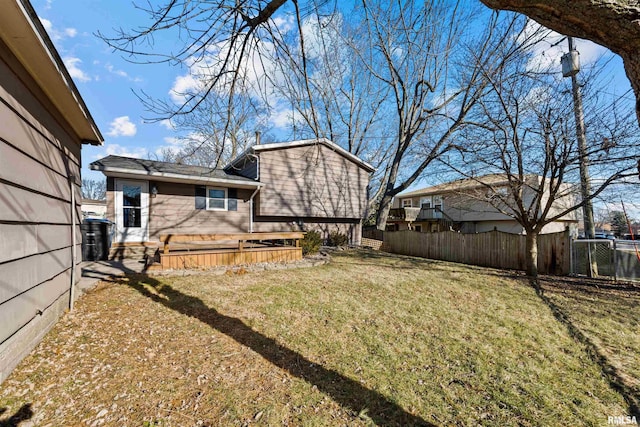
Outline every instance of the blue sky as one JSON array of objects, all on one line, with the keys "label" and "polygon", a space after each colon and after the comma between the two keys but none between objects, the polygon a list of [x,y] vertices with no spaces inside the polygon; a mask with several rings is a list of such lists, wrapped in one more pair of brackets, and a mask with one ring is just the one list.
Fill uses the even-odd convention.
[{"label": "blue sky", "polygon": [[[172,67],[167,64],[145,65],[129,63],[118,53],[113,52],[95,33],[100,32],[113,37],[116,28],[130,29],[143,27],[147,21],[147,14],[134,8],[130,1],[120,0],[87,0],[81,1],[59,0],[32,0],[33,5],[71,74],[105,139],[105,144],[101,147],[85,146],[83,150],[83,178],[102,179],[104,175],[89,170],[87,166],[90,162],[110,154],[138,157],[154,156],[162,147],[171,146],[175,136],[175,131],[162,123],[147,123],[141,118],[150,116],[134,93],[143,91],[152,96],[170,99],[171,88],[189,83],[189,70],[185,67]],[[611,89],[612,93],[621,94],[628,90],[629,84],[625,77],[620,59],[615,59],[610,67],[615,79]],[[591,43],[580,41],[578,45],[584,64],[605,50]],[[542,45],[539,55],[542,61],[557,61],[562,50],[566,50],[565,45],[552,48]],[[279,111],[272,119],[272,125],[284,136],[287,111]],[[175,40],[158,38],[155,42],[165,47]]]},{"label": "blue sky", "polygon": [[134,28],[145,22],[145,15],[133,8],[131,2],[119,0],[86,0],[82,1],[56,0],[33,0],[33,5],[67,67],[105,139],[105,144],[101,147],[84,146],[83,151],[83,178],[102,179],[104,175],[89,170],[87,166],[90,162],[110,154],[140,157],[145,157],[167,143],[166,138],[172,137],[173,131],[158,123],[144,123],[142,117],[148,115],[133,91],[144,91],[155,96],[166,96],[181,70],[163,65],[138,65],[127,62],[118,54],[113,52],[103,41],[93,34],[99,31],[113,36],[115,28]]}]

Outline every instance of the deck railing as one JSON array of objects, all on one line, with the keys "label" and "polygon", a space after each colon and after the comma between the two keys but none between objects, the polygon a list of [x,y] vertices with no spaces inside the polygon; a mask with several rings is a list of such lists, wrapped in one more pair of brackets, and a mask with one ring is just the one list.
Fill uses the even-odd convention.
[{"label": "deck railing", "polygon": [[163,254],[169,254],[171,243],[204,243],[237,242],[237,248],[241,253],[244,249],[246,243],[251,242],[280,241],[292,240],[294,246],[299,247],[300,239],[304,238],[305,232],[257,232],[255,233],[235,233],[213,234],[169,234],[160,236],[160,240],[163,244]]},{"label": "deck railing", "polygon": [[439,207],[406,207],[402,208],[391,208],[389,215],[389,220],[400,220],[410,222],[432,220],[438,220],[443,219],[453,223],[453,220]]}]

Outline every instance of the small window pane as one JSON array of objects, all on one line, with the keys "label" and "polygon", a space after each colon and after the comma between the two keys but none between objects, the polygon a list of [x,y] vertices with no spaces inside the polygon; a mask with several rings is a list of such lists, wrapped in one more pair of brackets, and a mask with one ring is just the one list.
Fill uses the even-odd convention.
[{"label": "small window pane", "polygon": [[141,187],[139,186],[123,185],[123,191],[122,189],[123,197],[123,206],[141,207]]},{"label": "small window pane", "polygon": [[214,189],[209,189],[209,198],[219,199],[223,199],[225,198],[225,194],[224,190]]},{"label": "small window pane", "polygon": [[123,207],[123,226],[130,228],[137,228],[141,227],[141,209],[137,208]]},{"label": "small window pane", "polygon": [[209,208],[212,209],[224,209],[225,207],[225,203],[224,199],[209,199]]}]

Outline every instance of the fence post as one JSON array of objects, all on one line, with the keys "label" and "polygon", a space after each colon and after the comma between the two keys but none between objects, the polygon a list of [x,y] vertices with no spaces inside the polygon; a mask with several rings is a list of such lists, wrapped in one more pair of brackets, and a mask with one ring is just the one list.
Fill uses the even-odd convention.
[{"label": "fence post", "polygon": [[574,239],[570,238],[569,242],[570,252],[570,270],[569,275],[573,275],[575,274],[574,265],[575,262],[574,257]]},{"label": "fence post", "polygon": [[617,243],[615,239],[613,241],[613,258],[614,278],[614,282],[617,282],[618,257],[617,254]]}]

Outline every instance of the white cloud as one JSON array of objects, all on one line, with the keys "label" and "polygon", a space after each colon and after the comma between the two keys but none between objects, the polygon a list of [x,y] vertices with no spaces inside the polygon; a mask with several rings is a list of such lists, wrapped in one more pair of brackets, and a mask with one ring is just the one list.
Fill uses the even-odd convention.
[{"label": "white cloud", "polygon": [[71,38],[75,37],[77,34],[77,30],[74,28],[69,27],[71,28],[65,28],[64,33],[65,35]]},{"label": "white cloud", "polygon": [[40,18],[40,20],[43,26],[48,33],[51,33],[53,28],[52,22],[44,18]]},{"label": "white cloud", "polygon": [[85,73],[84,71],[79,68],[79,64],[81,64],[82,60],[78,58],[72,57],[64,57],[63,61],[71,77],[76,80],[82,82],[87,82],[92,80],[90,76]]},{"label": "white cloud", "polygon": [[116,69],[112,64],[108,63],[104,66],[109,72],[110,73],[116,75],[116,76],[128,79],[130,81],[138,83],[143,81],[143,79],[138,77],[132,77],[125,71],[120,69]]},{"label": "white cloud", "polygon": [[170,119],[164,119],[159,122],[160,125],[169,130],[175,130],[175,126],[174,125]]},{"label": "white cloud", "polygon": [[145,147],[124,146],[119,144],[111,143],[106,143],[104,147],[101,147],[98,153],[92,156],[94,160],[103,158],[108,155],[114,155],[126,157],[141,158],[146,158],[148,155],[148,151]]},{"label": "white cloud", "polygon": [[[273,60],[275,56],[275,44],[259,40],[254,40],[249,51],[246,52],[239,69],[236,91],[243,91],[256,99],[266,93],[273,93],[271,81],[283,81],[282,73]],[[203,57],[193,57],[186,61],[188,68],[187,73],[176,78],[169,94],[173,102],[180,105],[188,100],[189,95],[198,94],[211,78],[219,72],[221,66],[227,59],[230,47],[228,43],[219,43],[209,47]],[[215,90],[222,94],[226,94],[225,90],[230,84],[231,74],[227,74],[216,86]],[[236,54],[232,53],[227,65],[228,69],[232,68],[239,59]]]},{"label": "white cloud", "polygon": [[47,10],[51,9],[53,1],[54,0],[46,0],[45,4],[44,9]]},{"label": "white cloud", "polygon": [[172,100],[177,104],[182,103],[186,101],[190,93],[193,93],[202,87],[202,83],[199,78],[191,74],[176,77],[173,85],[169,93]]},{"label": "white cloud", "polygon": [[[550,67],[557,72],[561,72],[561,65],[560,61],[563,54],[568,52],[568,42],[564,40],[565,36],[553,31],[549,31],[547,36],[540,42],[532,47],[533,58],[528,62],[528,68],[532,70],[546,69]],[[585,66],[592,63],[609,50],[590,41],[574,38],[575,49],[580,53],[580,58],[581,66]],[[547,30],[535,21],[529,20],[526,31],[527,35],[539,30]]]},{"label": "white cloud", "polygon": [[284,33],[288,32],[294,29],[295,18],[292,14],[288,14],[283,17],[279,16],[273,18],[273,24],[277,27],[279,32]]},{"label": "white cloud", "polygon": [[53,41],[57,41],[61,40],[65,38],[72,38],[77,36],[78,32],[75,28],[71,27],[66,28],[62,31],[57,30],[53,25],[51,21],[45,18],[39,18],[43,26]]},{"label": "white cloud", "polygon": [[137,131],[136,125],[130,121],[129,116],[122,116],[114,119],[110,124],[110,129],[108,135],[113,137],[126,136],[130,137],[136,135]]},{"label": "white cloud", "polygon": [[293,119],[297,122],[301,121],[302,117],[297,110],[292,110],[290,105],[280,103],[275,106],[274,110],[270,114],[269,119],[269,123],[276,128],[286,129],[291,127]]},{"label": "white cloud", "polygon": [[185,139],[183,138],[169,137],[165,137],[164,140],[169,146],[174,147],[181,147],[185,145]]},{"label": "white cloud", "polygon": [[104,67],[111,73],[117,75],[121,77],[128,77],[128,75],[125,71],[117,69],[116,69],[112,66],[114,65],[108,64]]}]

